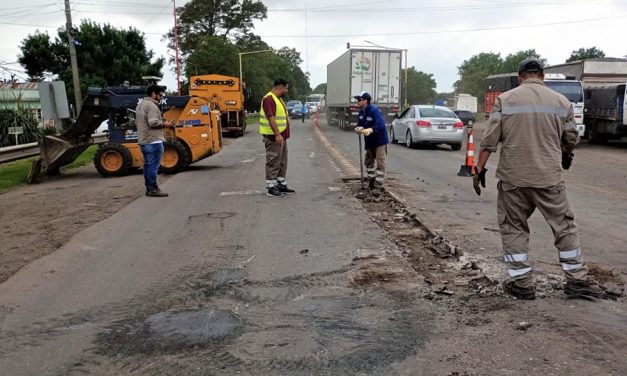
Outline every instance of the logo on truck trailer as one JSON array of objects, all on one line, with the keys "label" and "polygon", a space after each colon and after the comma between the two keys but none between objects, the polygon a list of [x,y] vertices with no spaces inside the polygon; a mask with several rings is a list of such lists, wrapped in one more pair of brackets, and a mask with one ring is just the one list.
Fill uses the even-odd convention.
[{"label": "logo on truck trailer", "polygon": [[354,73],[370,73],[371,66],[371,62],[370,58],[364,56],[360,58],[361,59],[355,61]]}]

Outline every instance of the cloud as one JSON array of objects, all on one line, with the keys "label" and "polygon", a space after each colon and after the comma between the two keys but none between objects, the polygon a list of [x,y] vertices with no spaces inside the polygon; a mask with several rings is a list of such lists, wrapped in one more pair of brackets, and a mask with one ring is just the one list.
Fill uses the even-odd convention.
[{"label": "cloud", "polygon": [[[419,2],[411,0],[364,1],[330,0],[304,1],[264,0],[269,10],[267,19],[256,23],[254,32],[276,49],[285,46],[296,47],[305,61],[301,69],[310,71],[312,88],[326,80],[326,66],[346,50],[346,43],[353,45],[367,45],[366,40],[385,46],[408,49],[408,65],[435,76],[438,91],[450,91],[453,83],[457,80],[457,68],[463,61],[480,52],[495,52],[504,55],[533,47],[552,64],[562,63],[572,51],[582,47],[597,46],[609,56],[621,57],[627,53],[620,33],[627,18],[627,4],[619,0],[584,1],[580,0],[512,0],[505,2],[486,0],[443,0],[439,2]],[[147,46],[159,56],[168,56],[172,54],[161,37],[173,24],[170,0],[72,0],[75,24],[85,18],[123,28],[134,27],[146,33]],[[62,7],[56,0],[22,0],[17,6],[0,5],[0,27],[4,40],[0,47],[0,61],[16,62],[20,41],[38,28],[55,36],[57,28],[66,23]],[[173,67],[167,66],[163,82],[169,87],[176,87]],[[181,6],[190,0],[179,0],[176,5]],[[6,23],[19,23],[23,25],[10,25]]]}]

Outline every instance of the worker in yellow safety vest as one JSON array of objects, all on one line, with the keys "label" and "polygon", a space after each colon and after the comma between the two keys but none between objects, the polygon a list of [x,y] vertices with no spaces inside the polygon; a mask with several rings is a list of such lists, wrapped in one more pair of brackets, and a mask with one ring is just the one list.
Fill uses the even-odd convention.
[{"label": "worker in yellow safety vest", "polygon": [[271,197],[282,197],[286,194],[293,194],[295,191],[287,187],[286,176],[288,160],[288,153],[286,140],[290,137],[290,128],[289,119],[286,106],[283,100],[288,91],[288,85],[286,81],[282,79],[276,79],[272,90],[263,98],[260,113],[260,120],[259,131],[262,136],[266,151],[266,162],[265,166],[267,195]]}]

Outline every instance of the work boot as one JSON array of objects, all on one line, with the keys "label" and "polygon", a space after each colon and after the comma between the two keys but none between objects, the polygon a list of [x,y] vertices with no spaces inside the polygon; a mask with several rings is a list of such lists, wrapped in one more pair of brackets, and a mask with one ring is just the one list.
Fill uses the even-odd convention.
[{"label": "work boot", "polygon": [[508,279],[503,282],[502,286],[504,291],[509,294],[519,299],[524,300],[535,300],[535,286],[526,287],[522,287],[519,281],[511,279]]},{"label": "work boot", "polygon": [[584,280],[567,280],[565,287],[564,292],[569,298],[580,298],[592,300],[597,299],[601,299],[605,297],[605,292],[601,286],[597,282],[589,278]]},{"label": "work boot", "polygon": [[284,195],[284,193],[280,191],[278,187],[275,186],[273,187],[268,188],[267,192],[267,196],[272,197],[283,197]]},{"label": "work boot", "polygon": [[278,190],[281,192],[285,194],[292,194],[296,193],[295,190],[288,188],[288,186],[283,184],[278,184]]},{"label": "work boot", "polygon": [[167,197],[170,195],[167,193],[162,191],[158,188],[150,190],[149,189],[146,193],[146,196],[151,197]]}]

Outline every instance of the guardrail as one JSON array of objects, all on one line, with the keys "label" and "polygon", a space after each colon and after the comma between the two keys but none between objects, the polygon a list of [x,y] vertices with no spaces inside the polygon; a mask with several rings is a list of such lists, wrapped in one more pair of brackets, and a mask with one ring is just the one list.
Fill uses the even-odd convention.
[{"label": "guardrail", "polygon": [[[20,145],[0,148],[0,164],[18,160],[39,155],[40,151],[39,144],[36,142]],[[107,141],[107,133],[99,133],[97,134],[93,134],[91,138],[91,144],[99,144],[103,143]]]}]

